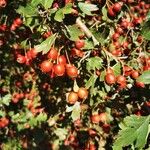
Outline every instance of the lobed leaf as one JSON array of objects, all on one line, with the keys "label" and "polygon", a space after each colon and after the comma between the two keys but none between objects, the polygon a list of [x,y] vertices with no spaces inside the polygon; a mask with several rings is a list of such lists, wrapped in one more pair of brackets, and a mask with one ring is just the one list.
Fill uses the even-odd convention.
[{"label": "lobed leaf", "polygon": [[83,13],[87,15],[91,15],[89,16],[94,15],[92,13],[93,11],[97,11],[98,9],[97,5],[91,4],[80,2],[79,1],[78,6]]},{"label": "lobed leaf", "polygon": [[53,34],[53,35],[49,37],[44,41],[40,44],[35,46],[36,51],[38,52],[42,52],[42,54],[46,54],[50,49],[54,43],[56,39],[57,35],[58,34]]},{"label": "lobed leaf", "polygon": [[140,75],[137,79],[137,81],[142,82],[145,84],[150,84],[150,70],[147,70],[143,72],[142,75]]}]

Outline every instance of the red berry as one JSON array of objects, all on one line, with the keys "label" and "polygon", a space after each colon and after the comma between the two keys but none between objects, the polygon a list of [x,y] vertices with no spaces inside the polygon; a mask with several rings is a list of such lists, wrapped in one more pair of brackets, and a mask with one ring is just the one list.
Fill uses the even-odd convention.
[{"label": "red berry", "polygon": [[6,31],[7,27],[6,24],[2,24],[1,26],[0,24],[0,30],[2,31]]},{"label": "red berry", "polygon": [[123,49],[124,48],[128,48],[129,43],[126,41],[122,44]]},{"label": "red berry", "polygon": [[131,76],[134,80],[135,79],[139,77],[139,72],[135,70],[133,70],[131,74]]},{"label": "red berry", "polygon": [[58,76],[63,76],[65,72],[65,66],[62,64],[57,64],[53,67],[54,69],[54,73]]},{"label": "red berry", "polygon": [[109,74],[109,73],[112,74],[115,72],[110,68],[107,68],[106,73]]},{"label": "red berry", "polygon": [[0,0],[0,7],[5,7],[7,3],[6,0]]},{"label": "red berry", "polygon": [[91,119],[92,123],[96,123],[96,124],[100,122],[100,118],[99,114],[95,114],[91,116]]},{"label": "red berry", "polygon": [[120,35],[123,34],[124,31],[123,30],[121,27],[118,27],[116,30],[116,32],[120,34]]},{"label": "red berry", "polygon": [[109,7],[108,10],[108,12],[109,16],[114,17],[116,16],[115,12],[113,11],[113,7]]},{"label": "red berry", "polygon": [[74,47],[71,51],[72,56],[74,57],[78,56],[76,57],[83,57],[84,53],[83,51],[75,48]]},{"label": "red berry", "polygon": [[97,133],[95,130],[91,129],[88,130],[90,131],[88,131],[90,136],[95,136]]},{"label": "red berry", "polygon": [[53,48],[51,48],[47,56],[49,59],[56,60],[58,56],[58,52],[57,49]]},{"label": "red berry", "polygon": [[76,42],[75,40],[75,45],[77,49],[80,49],[84,47],[85,43],[83,40],[77,40]]},{"label": "red berry", "polygon": [[14,20],[14,24],[17,26],[19,26],[23,23],[22,22],[21,18],[17,18]]},{"label": "red berry", "polygon": [[17,57],[17,62],[21,64],[25,63],[26,61],[26,57],[22,55],[19,54]]},{"label": "red berry", "polygon": [[53,34],[49,31],[48,31],[46,32],[42,35],[44,38],[47,38]]},{"label": "red berry", "polygon": [[124,28],[124,29],[128,28],[129,24],[128,21],[124,20],[123,20],[120,25],[122,25],[120,26]]},{"label": "red berry", "polygon": [[145,86],[143,82],[141,82],[137,81],[135,84],[136,86],[140,88],[144,88]]},{"label": "red berry", "polygon": [[114,84],[116,82],[116,78],[114,74],[110,73],[106,74],[105,78],[105,82],[109,85]]},{"label": "red berry", "polygon": [[150,70],[150,66],[147,66],[147,65],[143,67],[143,69],[144,71],[149,70]]},{"label": "red berry", "polygon": [[112,36],[112,37],[114,41],[119,40],[117,39],[121,36],[117,33],[114,33]]},{"label": "red berry", "polygon": [[80,89],[79,87],[78,93],[77,93],[79,98],[82,99],[86,99],[88,96],[88,92],[86,88],[82,87]]},{"label": "red berry", "polygon": [[101,113],[99,114],[100,122],[106,123],[107,121],[107,114],[105,113]]},{"label": "red berry", "polygon": [[78,99],[78,94],[74,92],[70,92],[68,96],[68,100],[67,100],[69,104],[75,104]]},{"label": "red berry", "polygon": [[58,63],[60,64],[64,64],[65,66],[67,61],[65,56],[64,55],[60,55],[58,58]]},{"label": "red berry", "polygon": [[89,146],[89,150],[96,150],[96,146],[94,144],[90,144]]},{"label": "red berry", "polygon": [[32,58],[36,58],[38,54],[39,53],[35,50],[37,49],[31,48],[29,52],[30,52],[31,59]]},{"label": "red berry", "polygon": [[126,82],[126,78],[122,75],[118,75],[120,76],[117,76],[116,80],[118,84],[122,84]]},{"label": "red berry", "polygon": [[47,60],[46,60],[42,62],[40,66],[42,71],[42,72],[46,73],[51,71],[53,66],[53,63],[51,61]]},{"label": "red berry", "polygon": [[103,127],[103,131],[106,133],[109,133],[110,131],[110,124],[105,123],[104,125],[103,123],[102,129]]},{"label": "red berry", "polygon": [[116,12],[120,12],[121,11],[121,7],[122,7],[121,3],[117,2],[119,3],[115,3],[113,6],[113,10]]},{"label": "red berry", "polygon": [[74,66],[70,65],[72,66],[70,66],[66,68],[67,70],[67,75],[72,78],[73,78],[77,77],[78,73],[78,69]]},{"label": "red berry", "polygon": [[10,28],[11,32],[12,31],[16,30],[16,25],[14,24],[12,24]]}]

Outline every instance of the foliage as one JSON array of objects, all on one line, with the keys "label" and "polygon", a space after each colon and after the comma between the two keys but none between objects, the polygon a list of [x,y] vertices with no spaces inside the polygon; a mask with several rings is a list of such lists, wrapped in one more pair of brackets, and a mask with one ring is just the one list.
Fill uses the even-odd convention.
[{"label": "foliage", "polygon": [[150,148],[150,116],[150,44],[150,5],[147,1],[137,0],[108,0],[104,1],[98,0],[27,0],[0,0],[0,48],[1,62],[0,99],[0,149],[8,150],[11,149],[17,150],[22,149],[45,149],[43,150],[72,149],[95,150],[112,149],[116,150],[129,149],[135,150],[146,149]]}]

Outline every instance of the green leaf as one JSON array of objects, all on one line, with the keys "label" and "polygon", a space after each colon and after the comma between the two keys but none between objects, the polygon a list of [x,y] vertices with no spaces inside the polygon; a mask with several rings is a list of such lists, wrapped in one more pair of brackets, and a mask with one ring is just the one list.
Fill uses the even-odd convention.
[{"label": "green leaf", "polygon": [[67,30],[69,34],[69,39],[73,41],[75,41],[79,39],[79,36],[83,34],[83,32],[79,29],[77,25],[71,25],[67,27]]},{"label": "green leaf", "polygon": [[108,18],[107,13],[107,9],[108,8],[104,7],[102,9],[102,18],[105,22]]},{"label": "green leaf", "polygon": [[91,30],[92,33],[98,42],[100,42],[101,45],[103,45],[109,40],[106,40],[109,35],[110,31],[109,26],[103,25],[101,26],[96,30],[92,29],[94,30]]},{"label": "green leaf", "polygon": [[117,76],[121,74],[121,64],[120,63],[116,63],[113,67],[114,72],[115,76]]},{"label": "green leaf", "polygon": [[28,4],[24,7],[25,6],[20,6],[17,10],[18,13],[25,17],[30,17],[37,16],[38,12],[36,7],[30,4]]},{"label": "green leaf", "polygon": [[72,11],[72,3],[67,3],[69,4],[65,5],[64,9],[63,7],[62,9],[64,14],[70,14]]},{"label": "green leaf", "polygon": [[58,139],[62,140],[66,139],[66,137],[68,133],[67,129],[62,128],[58,128],[53,132],[60,138]]},{"label": "green leaf", "polygon": [[150,131],[149,132],[149,128],[150,116],[145,117],[141,117],[133,115],[129,116],[131,117],[126,117],[123,122],[124,125],[122,126],[121,124],[122,130],[119,131],[118,137],[115,142],[113,146],[113,150],[119,150],[124,147],[127,146],[134,144],[134,142],[136,142],[135,145],[136,148],[141,149],[144,147],[147,141],[148,135]]},{"label": "green leaf", "polygon": [[85,86],[87,89],[91,87],[92,86],[93,88],[98,77],[97,75],[93,74],[90,78],[86,83]]},{"label": "green leaf", "polygon": [[31,3],[31,5],[36,6],[42,2],[42,0],[32,0]]},{"label": "green leaf", "polygon": [[0,117],[4,117],[5,115],[5,111],[0,110]]},{"label": "green leaf", "polygon": [[54,0],[32,0],[31,3],[33,6],[37,6],[38,4],[42,4],[43,5],[45,9],[51,8],[52,4],[53,4]]},{"label": "green leaf", "polygon": [[36,118],[37,121],[40,122],[45,122],[47,120],[47,116],[46,113],[40,113]]},{"label": "green leaf", "polygon": [[39,25],[39,19],[38,18],[28,17],[26,18],[24,18],[23,23],[24,21],[24,25],[28,26],[32,31],[34,27],[38,25]]},{"label": "green leaf", "polygon": [[55,15],[54,19],[59,22],[62,22],[65,16],[62,10],[63,9],[61,9],[57,11]]},{"label": "green leaf", "polygon": [[101,72],[100,77],[100,81],[104,81],[106,73],[105,70]]},{"label": "green leaf", "polygon": [[142,82],[145,84],[150,84],[150,70],[146,70],[148,71],[145,71],[141,74],[143,75],[140,75],[137,79],[137,81]]},{"label": "green leaf", "polygon": [[150,20],[150,10],[147,15],[147,20]]},{"label": "green leaf", "polygon": [[72,4],[70,3],[69,2],[66,6],[58,10],[55,15],[54,19],[59,22],[62,22],[65,17],[65,14],[70,14],[72,11]]},{"label": "green leaf", "polygon": [[57,35],[58,34],[53,34],[53,35],[49,37],[44,41],[40,44],[35,46],[36,51],[38,52],[42,52],[42,54],[46,54],[50,49],[51,47],[54,43],[56,39]]},{"label": "green leaf", "polygon": [[78,102],[76,102],[74,106],[73,105],[73,109],[72,112],[71,117],[73,121],[80,119],[80,115],[81,111],[80,103]]},{"label": "green leaf", "polygon": [[150,121],[148,116],[147,118],[143,123],[137,130],[138,133],[136,142],[135,147],[138,148],[143,148],[145,145],[147,141],[148,135],[150,131],[149,130],[149,123]]},{"label": "green leaf", "polygon": [[43,5],[45,9],[51,8],[52,4],[53,4],[54,0],[42,0],[42,5]]},{"label": "green leaf", "polygon": [[97,5],[86,3],[80,2],[79,1],[78,6],[80,9],[84,14],[92,16],[93,14],[91,12],[99,10],[98,9]]},{"label": "green leaf", "polygon": [[85,44],[83,48],[83,49],[90,50],[94,49],[94,45],[92,41],[90,40],[85,40]]},{"label": "green leaf", "polygon": [[141,32],[144,37],[146,40],[150,40],[150,21],[147,21],[142,28],[142,31]]},{"label": "green leaf", "polygon": [[95,70],[96,69],[100,69],[102,66],[102,62],[103,62],[101,58],[96,56],[97,57],[92,57],[88,59],[87,60],[86,67],[88,71]]},{"label": "green leaf", "polygon": [[9,94],[5,95],[5,96],[1,98],[0,103],[1,104],[5,104],[3,105],[9,106],[9,104],[11,101],[11,96],[12,95]]}]

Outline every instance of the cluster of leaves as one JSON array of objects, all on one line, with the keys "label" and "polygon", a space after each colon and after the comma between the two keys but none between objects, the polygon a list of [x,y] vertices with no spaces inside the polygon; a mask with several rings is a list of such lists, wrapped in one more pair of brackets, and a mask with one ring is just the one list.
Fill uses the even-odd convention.
[{"label": "cluster of leaves", "polygon": [[[63,1],[59,0],[28,0],[8,1],[6,6],[2,8],[0,0],[0,13],[2,14],[0,22],[0,52],[2,63],[2,78],[0,82],[1,91],[0,108],[0,148],[7,149],[14,147],[14,149],[27,149],[32,148],[45,149],[87,149],[91,150],[96,149],[112,149],[116,150],[127,149],[145,149],[149,147],[149,143],[150,105],[150,42],[150,19],[149,4],[143,1],[127,2],[112,0],[101,1],[95,0],[88,1],[78,0],[67,0]],[[60,76],[55,73],[54,68],[46,73],[41,69],[41,64],[46,60],[52,48],[58,49],[58,54],[57,59],[52,60],[51,57],[48,61],[58,65],[60,55],[63,55],[67,61],[65,68],[68,64],[74,66],[78,69],[78,74],[75,78],[68,76],[64,73]],[[88,91],[88,97],[82,99],[80,98],[73,104],[68,102],[68,94],[72,91],[77,95],[79,87],[85,87]],[[113,15],[110,10],[117,3],[121,9]],[[111,78],[107,79],[108,74],[112,75],[114,80],[110,82]],[[34,49],[35,55],[28,53]],[[118,81],[119,77],[124,77],[121,82]],[[82,41],[83,46],[78,45]],[[140,20],[136,19],[140,16]]]}]

